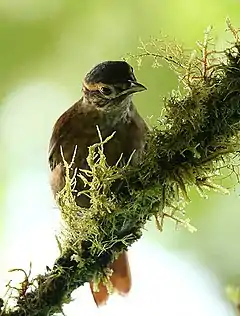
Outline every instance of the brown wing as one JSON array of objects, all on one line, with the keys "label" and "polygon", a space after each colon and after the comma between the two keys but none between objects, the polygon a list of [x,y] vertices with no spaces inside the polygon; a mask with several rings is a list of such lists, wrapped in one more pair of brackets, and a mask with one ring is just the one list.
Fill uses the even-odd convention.
[{"label": "brown wing", "polygon": [[61,115],[58,119],[53,128],[53,130],[49,145],[49,161],[50,169],[53,170],[60,162],[61,161],[60,156],[60,147],[64,141],[64,137],[71,132],[72,124],[73,119],[74,121],[74,117],[76,114],[76,107],[77,103],[76,103]]},{"label": "brown wing", "polygon": [[[63,188],[64,172],[62,164],[62,157],[60,147],[62,147],[65,160],[70,163],[77,145],[77,150],[74,162],[74,167],[85,169],[88,168],[86,158],[89,152],[88,148],[99,141],[96,125],[99,125],[103,140],[115,131],[114,137],[104,146],[104,151],[109,165],[114,165],[122,154],[123,161],[127,162],[134,150],[138,151],[134,155],[132,162],[133,163],[137,160],[145,142],[145,136],[147,128],[145,123],[133,106],[132,116],[126,121],[121,121],[117,124],[113,126],[104,112],[90,105],[86,106],[82,105],[81,100],[75,104],[60,117],[55,124],[50,142],[49,151],[49,163],[52,171],[51,184],[54,194]],[[82,184],[79,180],[75,189],[79,191],[82,189]]]},{"label": "brown wing", "polygon": [[[81,100],[76,103],[64,113],[59,118],[54,126],[49,148],[49,162],[52,173],[51,174],[51,185],[54,195],[62,189],[64,185],[64,181],[65,173],[63,163],[62,153],[66,161],[70,163],[76,150],[73,168],[87,169],[87,165],[86,158],[88,154],[88,150],[89,146],[99,141],[96,125],[101,125],[102,111],[99,111],[90,105],[84,106]],[[77,183],[76,190],[81,191],[83,183],[79,180]],[[84,201],[84,205],[81,203],[79,204],[86,207],[86,201]]]}]

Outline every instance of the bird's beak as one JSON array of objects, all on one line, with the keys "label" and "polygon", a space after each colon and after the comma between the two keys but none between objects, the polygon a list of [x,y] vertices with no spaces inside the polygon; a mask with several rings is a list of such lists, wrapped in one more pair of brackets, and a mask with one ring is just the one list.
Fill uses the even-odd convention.
[{"label": "bird's beak", "polygon": [[130,86],[126,91],[127,94],[130,94],[143,91],[148,89],[143,85],[141,84],[136,81],[130,81],[131,85]]}]

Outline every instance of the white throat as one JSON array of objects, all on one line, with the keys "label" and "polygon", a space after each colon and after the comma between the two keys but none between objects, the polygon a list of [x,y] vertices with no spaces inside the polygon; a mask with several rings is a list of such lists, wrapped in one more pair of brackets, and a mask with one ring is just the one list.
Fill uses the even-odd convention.
[{"label": "white throat", "polygon": [[128,98],[122,101],[122,103],[115,105],[117,106],[112,106],[108,108],[105,108],[104,110],[106,114],[107,120],[111,126],[117,125],[117,124],[121,122],[126,123],[131,120],[131,119],[135,112],[135,109],[131,99],[131,97]]}]

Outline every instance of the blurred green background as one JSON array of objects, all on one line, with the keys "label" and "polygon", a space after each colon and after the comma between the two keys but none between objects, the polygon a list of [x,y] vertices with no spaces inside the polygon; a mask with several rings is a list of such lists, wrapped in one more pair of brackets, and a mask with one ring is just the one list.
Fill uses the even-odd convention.
[{"label": "blurred green background", "polygon": [[[49,204],[51,194],[48,187],[47,147],[53,123],[59,115],[81,96],[81,81],[87,71],[94,65],[104,60],[119,59],[129,53],[136,53],[141,40],[146,41],[152,36],[158,37],[161,31],[183,43],[188,48],[194,48],[197,40],[202,40],[204,31],[208,25],[213,25],[217,44],[224,48],[231,35],[225,31],[226,27],[225,20],[229,16],[233,24],[240,27],[240,2],[236,0],[195,0],[172,0],[99,1],[53,0],[0,0],[0,165],[1,248],[9,250],[10,245],[18,244],[22,233],[31,235],[31,229],[35,230],[33,222],[39,220],[39,213],[44,215],[44,224],[52,214],[44,212],[43,207]],[[171,223],[166,223],[164,232],[160,235],[151,222],[148,226],[147,242],[152,245],[165,247],[170,251],[197,262],[210,271],[223,286],[231,282],[240,282],[240,250],[239,246],[240,226],[239,194],[237,187],[229,197],[210,192],[208,200],[199,197],[196,192],[192,192],[192,201],[187,208],[187,213],[198,230],[194,235],[182,228],[176,231]],[[177,88],[177,78],[166,66],[156,69],[151,67],[151,61],[146,60],[140,69],[136,69],[136,75],[142,83],[148,87],[147,92],[137,95],[134,100],[140,112],[145,118],[153,116],[153,121],[160,115],[163,97],[168,96],[172,89]],[[43,233],[45,228],[39,228],[39,234]],[[12,232],[18,231],[17,238]]]}]

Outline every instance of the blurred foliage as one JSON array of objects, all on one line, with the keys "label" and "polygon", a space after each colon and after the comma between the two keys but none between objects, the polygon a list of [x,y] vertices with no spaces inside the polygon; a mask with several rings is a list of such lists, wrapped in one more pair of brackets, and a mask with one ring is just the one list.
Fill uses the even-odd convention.
[{"label": "blurred foliage", "polygon": [[[11,183],[22,173],[29,169],[29,161],[39,158],[45,160],[46,150],[43,143],[48,141],[46,130],[50,131],[53,121],[62,110],[68,107],[69,103],[52,103],[44,98],[46,91],[40,87],[40,94],[34,98],[30,97],[28,103],[19,98],[18,90],[26,85],[40,81],[54,82],[60,87],[59,92],[61,98],[61,90],[67,91],[70,101],[79,98],[81,81],[85,73],[95,64],[102,60],[122,58],[128,52],[136,53],[141,40],[146,41],[152,36],[157,37],[161,31],[183,43],[186,48],[192,46],[202,35],[204,29],[209,25],[214,25],[214,33],[217,37],[217,45],[221,50],[230,38],[230,34],[224,32],[226,16],[229,16],[233,24],[238,25],[240,14],[240,2],[236,0],[209,1],[205,0],[192,1],[188,0],[151,0],[147,2],[143,0],[126,1],[106,0],[101,1],[53,0],[18,1],[10,0],[0,0],[0,38],[1,42],[0,75],[0,117],[6,124],[7,136],[4,136],[0,125],[0,140],[1,156],[0,171],[1,183],[0,187],[1,231],[3,231],[7,194]],[[238,209],[233,207],[239,203],[237,190],[232,197],[222,197],[216,194],[209,194],[210,200],[203,200],[195,193],[191,192],[192,205],[187,209],[198,229],[198,233],[190,236],[185,232],[172,232],[172,227],[161,236],[161,242],[170,244],[178,249],[182,248],[201,258],[202,262],[207,263],[224,280],[234,276],[240,264],[240,255],[235,242],[239,236]],[[177,79],[164,63],[159,72],[152,68],[152,60],[144,63],[139,70],[135,64],[138,79],[150,88],[145,94],[136,96],[136,103],[140,111],[151,123],[155,123],[161,109],[163,96],[168,96],[173,88],[177,86]],[[12,130],[21,135],[21,141],[12,138]],[[8,115],[11,119],[7,119],[5,111],[14,102],[14,107]],[[19,104],[11,99],[12,94],[18,96]],[[159,241],[159,237],[152,231],[152,240]],[[229,260],[234,252],[236,260]],[[36,162],[35,169],[42,168]],[[27,154],[31,157],[24,163]],[[46,125],[41,124],[46,121]]]},{"label": "blurred foliage", "polygon": [[237,311],[238,311],[238,315],[240,315],[240,290],[238,286],[228,286],[226,290],[227,294],[227,295],[230,300],[234,305]]},{"label": "blurred foliage", "polygon": [[[239,179],[239,161],[240,103],[239,99],[240,83],[240,30],[233,27],[227,19],[228,30],[232,33],[233,39],[225,50],[218,51],[211,36],[211,27],[206,30],[203,41],[198,43],[199,50],[186,53],[182,47],[165,39],[153,40],[147,44],[142,43],[141,52],[137,57],[138,63],[147,57],[153,58],[154,66],[160,66],[159,60],[163,59],[168,62],[177,74],[182,88],[175,91],[164,102],[164,115],[159,119],[159,123],[149,131],[144,154],[137,165],[127,165],[123,167],[108,165],[104,153],[104,145],[114,137],[114,133],[103,140],[99,127],[97,127],[100,143],[90,146],[87,161],[90,170],[74,170],[73,163],[77,148],[76,148],[71,161],[65,161],[62,151],[63,162],[66,170],[66,183],[62,191],[58,193],[57,200],[65,225],[59,240],[61,254],[56,260],[52,269],[48,267],[46,273],[31,280],[26,272],[26,278],[20,285],[16,297],[9,296],[16,299],[16,309],[3,311],[2,315],[53,315],[56,311],[61,312],[61,306],[70,301],[71,292],[86,282],[103,277],[108,281],[109,269],[105,270],[121,251],[128,249],[131,244],[140,238],[147,222],[153,214],[161,231],[165,216],[193,230],[188,221],[184,219],[185,212],[182,207],[184,201],[189,202],[188,189],[193,186],[199,191],[201,196],[205,196],[205,189],[226,192],[226,190],[213,181],[216,175],[221,173],[222,169],[230,170],[229,176],[235,175]],[[74,194],[85,194],[90,200],[90,206],[84,209],[76,205]],[[76,177],[80,177],[86,187],[82,192],[74,192]],[[114,189],[111,184],[120,179],[122,183],[121,189]],[[11,290],[17,289],[9,284]]]},{"label": "blurred foliage", "polygon": [[[101,59],[118,58],[127,52],[134,50],[140,37],[156,36],[161,29],[186,43],[191,43],[197,39],[207,25],[214,24],[217,29],[222,29],[226,16],[230,15],[233,23],[237,20],[240,7],[238,1],[221,1],[220,5],[218,1],[174,1],[170,2],[164,1],[150,1],[146,7],[145,1],[101,1],[81,2],[74,0],[65,0],[48,2],[38,0],[34,2],[23,0],[18,3],[12,0],[2,0],[0,6],[0,34],[1,42],[0,79],[1,83],[0,92],[0,97],[7,93],[18,80],[32,76],[36,76],[41,70],[41,64],[46,62],[44,72],[51,77],[53,65],[61,68],[59,57],[67,64],[72,62],[67,59],[69,55],[74,57],[75,67],[68,70],[66,76],[73,76],[76,69],[87,71],[88,66],[96,63]],[[83,77],[78,74],[78,81]]]}]

